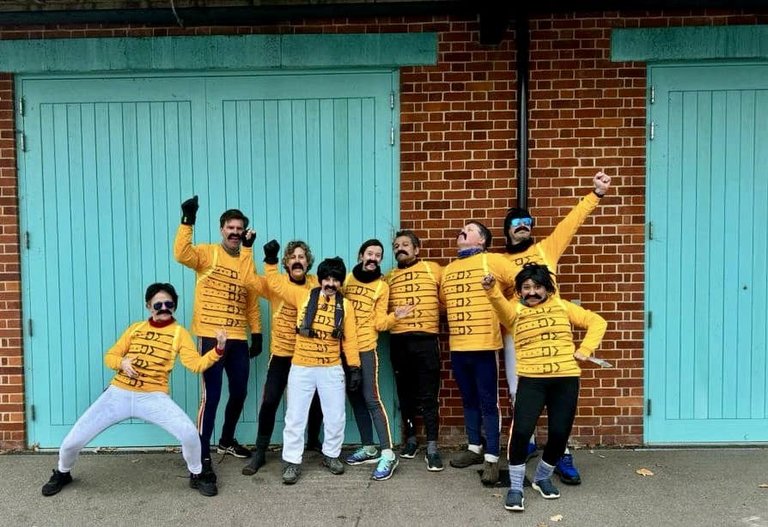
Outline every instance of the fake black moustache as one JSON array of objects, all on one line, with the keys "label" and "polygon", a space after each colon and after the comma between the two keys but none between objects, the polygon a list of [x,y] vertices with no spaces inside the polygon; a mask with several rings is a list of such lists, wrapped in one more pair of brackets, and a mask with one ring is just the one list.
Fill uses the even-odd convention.
[{"label": "fake black moustache", "polygon": [[300,263],[297,262],[291,265],[291,270],[295,269],[299,269],[304,270],[304,266]]},{"label": "fake black moustache", "polygon": [[164,314],[172,315],[172,312],[169,310],[164,309],[157,311],[158,316],[159,315]]},{"label": "fake black moustache", "polygon": [[409,254],[405,251],[401,250],[395,253],[395,257],[396,257],[402,254],[403,255],[407,255]]},{"label": "fake black moustache", "polygon": [[527,300],[532,299],[536,299],[541,300],[545,297],[538,295],[537,295],[533,294],[535,295],[528,295],[524,298]]},{"label": "fake black moustache", "polygon": [[242,239],[243,238],[239,235],[233,234],[228,236],[228,239],[233,240],[241,241]]},{"label": "fake black moustache", "polygon": [[374,260],[367,260],[365,263],[366,268],[369,264],[373,264],[377,266],[378,266],[378,262],[377,262]]},{"label": "fake black moustache", "polygon": [[519,226],[514,232],[516,233],[522,231],[526,231],[530,232],[530,229],[524,226]]}]

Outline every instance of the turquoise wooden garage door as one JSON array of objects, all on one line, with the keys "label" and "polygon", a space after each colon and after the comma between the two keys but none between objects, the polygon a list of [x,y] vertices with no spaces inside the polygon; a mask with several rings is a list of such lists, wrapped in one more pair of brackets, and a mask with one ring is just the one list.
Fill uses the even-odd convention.
[{"label": "turquoise wooden garage door", "polygon": [[647,277],[648,330],[646,335],[647,395],[646,439],[649,443],[736,442],[768,441],[768,362],[766,318],[768,313],[768,93],[768,65],[732,65],[662,66],[650,68],[650,82],[656,95],[648,113],[653,137],[649,139]]},{"label": "turquoise wooden garage door", "polygon": [[[218,241],[218,217],[225,208],[239,207],[250,217],[262,244],[270,238],[307,240],[319,258],[340,254],[351,265],[358,245],[370,236],[388,240],[398,216],[396,147],[390,139],[396,122],[392,101],[397,79],[394,72],[210,76],[80,77],[20,76],[17,87],[23,108],[19,160],[21,230],[26,245],[22,257],[25,364],[29,444],[56,448],[76,419],[108,384],[113,372],[103,367],[103,354],[130,322],[144,317],[143,293],[148,282],[169,280],[180,289],[183,323],[191,320],[194,274],[173,261],[172,246],[182,200],[198,193],[201,205],[195,237],[196,242]],[[92,446],[156,446],[176,443],[172,437],[143,422],[126,422],[97,437]],[[266,354],[253,363],[249,397],[237,436],[243,442],[252,442],[267,358]],[[171,379],[173,398],[194,417],[199,399],[199,379],[178,366]],[[383,395],[394,414],[394,392],[389,369],[382,375]],[[359,439],[350,414],[347,442]],[[281,422],[272,439],[281,441]],[[268,321],[267,304],[262,302],[263,318]]]}]

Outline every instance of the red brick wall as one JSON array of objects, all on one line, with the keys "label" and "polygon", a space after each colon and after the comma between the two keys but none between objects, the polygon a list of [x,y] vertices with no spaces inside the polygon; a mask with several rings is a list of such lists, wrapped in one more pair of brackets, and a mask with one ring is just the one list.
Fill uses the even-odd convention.
[{"label": "red brick wall", "polygon": [[24,445],[24,412],[23,395],[24,391],[22,357],[20,270],[17,185],[13,109],[13,86],[11,74],[0,74],[0,449]]},{"label": "red brick wall", "polygon": [[[702,12],[678,14],[653,13],[569,15],[535,18],[531,23],[529,207],[538,221],[534,235],[540,240],[589,188],[592,175],[600,168],[613,177],[611,192],[581,230],[561,261],[559,280],[564,296],[604,315],[611,324],[599,354],[618,366],[610,371],[586,367],[573,439],[582,444],[633,445],[642,443],[643,371],[643,309],[645,156],[645,64],[609,62],[610,30],[615,27],[662,26],[721,24],[755,24],[761,20],[746,13]],[[425,256],[445,264],[454,256],[454,237],[467,218],[481,220],[494,232],[494,249],[503,248],[502,223],[506,208],[516,203],[516,56],[513,32],[497,47],[480,46],[476,20],[446,19],[312,20],[289,25],[261,27],[167,28],[0,28],[0,38],[43,38],[268,33],[438,32],[439,38],[438,65],[401,69],[401,226],[414,229],[423,237]],[[11,76],[0,75],[0,294],[0,448],[25,447],[23,401],[17,191],[14,150]],[[441,393],[443,443],[464,441],[460,396],[451,376],[446,352]],[[503,392],[504,414],[509,413]]]}]

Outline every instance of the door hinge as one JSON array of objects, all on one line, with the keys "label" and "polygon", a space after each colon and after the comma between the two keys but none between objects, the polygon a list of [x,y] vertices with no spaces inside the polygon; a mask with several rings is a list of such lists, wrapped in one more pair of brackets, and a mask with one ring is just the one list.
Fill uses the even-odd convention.
[{"label": "door hinge", "polygon": [[20,151],[22,152],[26,152],[26,140],[24,132],[20,130],[16,131],[19,135],[19,143]]},{"label": "door hinge", "polygon": [[653,121],[650,122],[649,138],[650,140],[654,140],[655,134],[655,122]]},{"label": "door hinge", "polygon": [[392,92],[391,90],[389,99],[390,105],[390,109],[394,109],[395,107],[395,94],[393,90]]},{"label": "door hinge", "polygon": [[390,146],[394,146],[395,142],[395,133],[394,128],[392,125],[390,128],[390,139],[389,137],[390,142]]},{"label": "door hinge", "polygon": [[652,311],[648,311],[647,314],[647,328],[649,328],[649,330],[652,326]]},{"label": "door hinge", "polygon": [[24,116],[25,114],[25,101],[23,97],[18,98],[18,112],[20,116]]},{"label": "door hinge", "polygon": [[30,337],[34,336],[33,335],[33,322],[31,318],[29,319],[28,320],[28,332]]},{"label": "door hinge", "polygon": [[647,399],[646,404],[646,414],[647,416],[651,416],[652,408],[651,399]]},{"label": "door hinge", "polygon": [[32,421],[35,421],[36,419],[36,408],[34,404],[30,406],[30,417]]},{"label": "door hinge", "polygon": [[649,221],[647,225],[647,230],[648,240],[653,240],[653,225],[651,221]]},{"label": "door hinge", "polygon": [[655,102],[655,87],[656,86],[652,85],[650,87],[650,104],[654,104]]},{"label": "door hinge", "polygon": [[30,247],[30,235],[29,231],[25,231],[24,237],[25,241],[25,248],[28,250]]}]

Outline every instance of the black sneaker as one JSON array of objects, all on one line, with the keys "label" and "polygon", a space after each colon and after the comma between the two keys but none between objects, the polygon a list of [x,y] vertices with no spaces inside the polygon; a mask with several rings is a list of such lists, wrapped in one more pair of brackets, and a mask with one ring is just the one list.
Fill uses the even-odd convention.
[{"label": "black sneaker", "polygon": [[241,459],[250,458],[252,454],[250,450],[246,448],[241,445],[234,439],[230,445],[223,445],[221,442],[217,447],[217,453],[220,454],[227,455],[228,454]]},{"label": "black sneaker", "polygon": [[524,511],[524,497],[522,492],[517,490],[509,489],[507,495],[505,503],[505,509],[513,511]]},{"label": "black sneaker", "polygon": [[557,499],[561,496],[559,490],[555,487],[550,478],[547,478],[542,480],[538,481],[532,483],[532,488],[537,491],[541,494],[543,498],[548,499]]},{"label": "black sneaker", "polygon": [[199,491],[201,495],[208,497],[216,496],[218,492],[216,482],[210,479],[210,475],[203,472],[200,474],[190,474],[190,487]]},{"label": "black sneaker", "polygon": [[324,455],[322,464],[334,475],[340,475],[345,472],[345,468],[342,462],[339,457],[334,458]]},{"label": "black sneaker", "polygon": [[241,472],[243,475],[247,475],[249,476],[255,474],[261,467],[265,465],[265,453],[264,449],[258,448],[253,453],[253,455],[248,465],[244,466]]},{"label": "black sneaker", "polygon": [[298,480],[301,474],[301,466],[297,464],[289,463],[285,463],[282,474],[282,479],[284,484],[290,485],[295,484]]},{"label": "black sneaker", "polygon": [[400,458],[411,459],[415,458],[418,448],[418,443],[410,442],[406,442],[399,454]]},{"label": "black sneaker", "polygon": [[425,463],[426,461],[428,471],[434,471],[432,472],[442,471],[444,468],[444,466],[439,452],[435,452],[434,454],[425,454]]},{"label": "black sneaker", "polygon": [[47,483],[42,488],[42,496],[52,496],[61,491],[64,486],[72,482],[73,480],[70,472],[61,472],[54,468],[52,475]]},{"label": "black sneaker", "polygon": [[217,477],[213,469],[212,465],[212,461],[209,457],[202,460],[202,474],[205,474],[207,479],[215,484],[217,481]]}]

